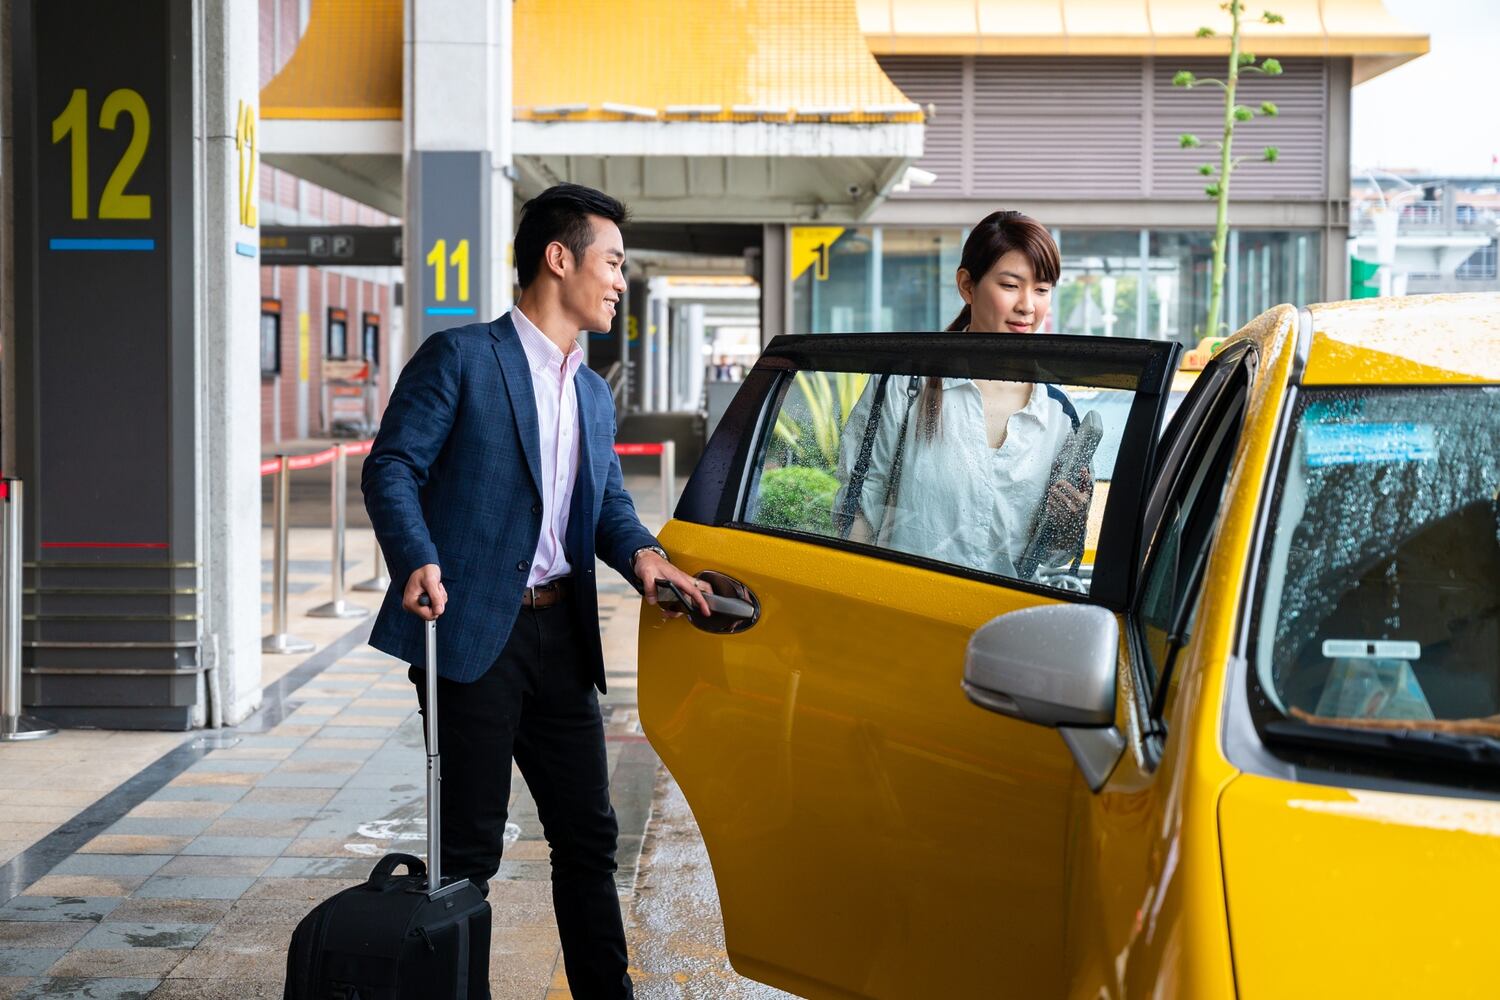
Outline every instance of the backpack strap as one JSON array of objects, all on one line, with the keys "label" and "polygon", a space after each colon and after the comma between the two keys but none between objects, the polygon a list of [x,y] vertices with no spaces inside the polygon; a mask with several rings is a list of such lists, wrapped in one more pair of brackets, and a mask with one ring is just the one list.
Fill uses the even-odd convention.
[{"label": "backpack strap", "polygon": [[847,539],[852,529],[868,472],[873,442],[884,400],[886,387],[891,376],[883,373],[878,379],[860,447],[840,509],[835,512],[835,521],[840,539]]}]

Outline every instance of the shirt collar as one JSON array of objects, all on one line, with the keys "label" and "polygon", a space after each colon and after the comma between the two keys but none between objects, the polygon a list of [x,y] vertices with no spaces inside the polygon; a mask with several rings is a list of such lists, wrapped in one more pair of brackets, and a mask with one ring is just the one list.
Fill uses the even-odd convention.
[{"label": "shirt collar", "polygon": [[571,376],[582,363],[583,351],[577,345],[565,356],[555,343],[542,332],[516,305],[511,308],[511,317],[532,370],[538,373],[550,373],[554,369]]}]

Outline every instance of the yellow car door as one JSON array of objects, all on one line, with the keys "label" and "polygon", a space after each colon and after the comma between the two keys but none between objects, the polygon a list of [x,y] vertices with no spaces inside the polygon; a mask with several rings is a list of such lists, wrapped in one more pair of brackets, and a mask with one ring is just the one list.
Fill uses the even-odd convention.
[{"label": "yellow car door", "polygon": [[[681,787],[701,827],[719,890],[730,958],[741,974],[812,997],[1043,997],[1062,991],[1070,793],[1082,778],[1059,733],[977,708],[962,690],[966,649],[976,629],[1004,612],[1041,605],[1085,602],[1122,612],[1127,604],[1140,517],[1177,346],[1100,338],[961,334],[781,336],[768,347],[721,422],[661,539],[675,563],[711,582],[719,599],[713,617],[666,619],[646,607],[640,630],[640,711],[645,732]],[[997,382],[1022,389],[998,447],[984,439],[983,392]],[[1058,476],[1096,490],[1103,512],[1050,500]],[[1099,412],[1120,423],[1104,435],[1118,450],[1097,452]],[[1074,405],[1108,395],[1129,405]],[[1080,454],[1091,475],[1076,477]]]}]

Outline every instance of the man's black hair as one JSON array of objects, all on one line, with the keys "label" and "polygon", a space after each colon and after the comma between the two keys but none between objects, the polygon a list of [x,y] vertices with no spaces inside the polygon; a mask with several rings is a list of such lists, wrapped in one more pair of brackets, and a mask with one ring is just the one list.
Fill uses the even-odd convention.
[{"label": "man's black hair", "polygon": [[570,183],[562,183],[549,188],[523,204],[519,225],[514,238],[514,252],[520,288],[528,287],[540,269],[544,250],[553,241],[559,242],[569,249],[576,262],[581,262],[587,249],[593,241],[593,228],[588,216],[599,216],[622,226],[628,219],[628,210],[620,201],[592,188]]}]

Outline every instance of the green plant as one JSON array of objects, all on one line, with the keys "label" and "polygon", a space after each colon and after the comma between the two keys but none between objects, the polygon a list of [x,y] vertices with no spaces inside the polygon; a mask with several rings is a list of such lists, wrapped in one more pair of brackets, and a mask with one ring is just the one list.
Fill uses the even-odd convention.
[{"label": "green plant", "polygon": [[774,436],[788,448],[791,460],[797,464],[814,465],[821,463],[823,468],[831,470],[836,468],[841,435],[848,416],[868,381],[869,375],[862,373],[829,373],[818,371],[798,372],[795,383],[806,402],[806,420],[789,415],[784,405],[774,428]]},{"label": "green plant", "polygon": [[[1210,298],[1204,336],[1219,335],[1228,229],[1228,211],[1231,174],[1243,158],[1232,158],[1231,147],[1235,127],[1258,116],[1273,117],[1278,114],[1278,106],[1267,100],[1256,110],[1236,103],[1236,91],[1240,72],[1254,72],[1273,77],[1282,73],[1280,62],[1272,57],[1258,61],[1254,54],[1240,51],[1241,16],[1246,6],[1239,0],[1228,0],[1219,7],[1230,14],[1232,28],[1226,79],[1199,79],[1191,71],[1181,70],[1173,77],[1173,85],[1189,89],[1204,85],[1218,86],[1224,93],[1223,137],[1216,145],[1220,153],[1219,164],[1205,163],[1196,168],[1202,176],[1213,178],[1205,188],[1205,194],[1217,202]],[[1203,145],[1196,135],[1185,133],[1179,136],[1180,148],[1191,149]],[[1259,158],[1266,162],[1276,162],[1280,155],[1277,146],[1266,146]],[[1284,24],[1284,17],[1266,10],[1258,19],[1267,24]],[[1217,33],[1210,27],[1200,27],[1197,33],[1198,38],[1212,38]]]},{"label": "green plant", "polygon": [[839,483],[835,477],[823,469],[805,466],[790,466],[765,471],[760,480],[758,512],[755,520],[758,524],[828,535],[833,534],[832,510]]}]

